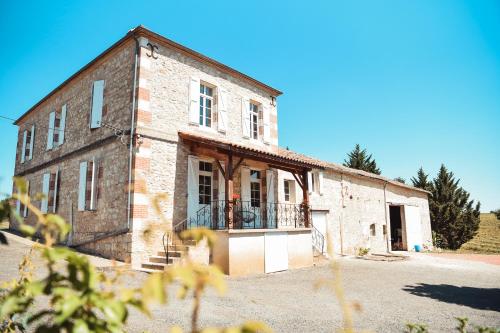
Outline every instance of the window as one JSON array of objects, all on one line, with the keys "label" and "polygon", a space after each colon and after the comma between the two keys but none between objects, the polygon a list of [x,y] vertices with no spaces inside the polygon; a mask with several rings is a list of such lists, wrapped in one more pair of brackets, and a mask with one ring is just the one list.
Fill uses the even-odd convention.
[{"label": "window", "polygon": [[103,169],[101,165],[101,161],[95,158],[89,161],[84,161],[80,162],[79,186],[78,207],[78,211],[93,210],[97,210],[97,202],[102,191],[101,187],[101,180],[103,177]]},{"label": "window", "polygon": [[42,183],[42,189],[44,196],[41,203],[41,209],[42,213],[46,213],[50,212],[52,213],[56,213],[58,200],[59,178],[59,170],[55,171],[57,172],[51,173],[47,173],[43,174]]},{"label": "window", "polygon": [[291,203],[295,203],[295,181],[286,179],[284,181],[284,201],[287,202]]},{"label": "window", "polygon": [[199,125],[202,126],[211,127],[212,121],[213,94],[213,88],[209,87],[201,82],[200,87],[200,99],[199,108],[200,106],[199,115]]},{"label": "window", "polygon": [[289,202],[290,200],[290,184],[288,180],[284,180],[284,194],[285,198],[284,198],[286,202]]},{"label": "window", "polygon": [[21,154],[21,163],[23,163],[27,160],[31,160],[33,156],[34,143],[35,137],[35,125],[32,125],[30,130],[24,130],[23,135],[22,147]]},{"label": "window", "polygon": [[207,205],[211,203],[212,183],[212,164],[208,162],[203,161],[199,161],[199,204]]},{"label": "window", "polygon": [[54,111],[49,114],[49,123],[47,139],[47,151],[53,148],[61,145],[64,141],[64,137],[66,117],[66,105],[63,105],[60,111]]},{"label": "window", "polygon": [[319,171],[313,171],[308,173],[309,191],[311,193],[316,193],[320,195],[324,194],[323,193],[323,188],[322,190],[323,184],[323,172]]},{"label": "window", "polygon": [[259,106],[251,102],[250,103],[250,137],[254,139],[258,139],[259,125],[258,119],[259,117]]},{"label": "window", "polygon": [[370,235],[372,236],[376,236],[376,226],[375,224],[371,224],[370,227]]},{"label": "window", "polygon": [[261,171],[251,170],[250,173],[250,191],[251,207],[260,207],[261,197]]}]

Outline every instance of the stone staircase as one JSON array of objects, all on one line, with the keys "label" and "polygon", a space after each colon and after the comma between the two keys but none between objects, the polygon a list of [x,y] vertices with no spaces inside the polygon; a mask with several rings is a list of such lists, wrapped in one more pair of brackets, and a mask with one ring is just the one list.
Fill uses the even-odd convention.
[{"label": "stone staircase", "polygon": [[148,272],[153,272],[164,271],[167,266],[181,262],[186,257],[190,250],[192,248],[196,246],[196,243],[192,240],[178,240],[178,245],[168,245],[168,249],[169,255],[168,261],[164,250],[158,251],[157,254],[149,257],[149,261],[142,263],[141,267],[141,271]]}]

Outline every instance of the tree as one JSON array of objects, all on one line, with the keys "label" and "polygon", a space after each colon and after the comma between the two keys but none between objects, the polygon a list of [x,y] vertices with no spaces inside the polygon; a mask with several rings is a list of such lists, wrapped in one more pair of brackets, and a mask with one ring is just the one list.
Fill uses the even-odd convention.
[{"label": "tree", "polygon": [[414,187],[420,188],[425,190],[430,191],[432,186],[431,182],[428,179],[429,175],[425,173],[422,167],[420,167],[420,168],[417,172],[417,176],[411,178],[411,181]]},{"label": "tree", "polygon": [[393,181],[395,181],[405,184],[406,182],[407,181],[403,178],[401,177],[397,177],[393,179],[395,180]]},{"label": "tree", "polygon": [[446,170],[448,169],[442,164],[438,174],[431,184],[431,195],[429,199],[429,206],[432,228],[436,235],[436,246],[453,249],[457,249],[464,243],[473,238],[479,228],[480,216],[480,205],[479,201],[474,208],[474,200],[469,200],[470,194],[459,186],[459,179],[456,179],[453,172]]},{"label": "tree", "polygon": [[376,161],[372,158],[372,154],[368,155],[366,149],[361,149],[359,144],[356,144],[354,149],[348,154],[348,158],[344,161],[343,165],[352,168],[362,170],[379,175],[382,173],[378,167],[377,168]]},{"label": "tree", "polygon": [[495,214],[496,218],[500,220],[500,209],[498,209],[494,211],[491,211],[491,213]]}]

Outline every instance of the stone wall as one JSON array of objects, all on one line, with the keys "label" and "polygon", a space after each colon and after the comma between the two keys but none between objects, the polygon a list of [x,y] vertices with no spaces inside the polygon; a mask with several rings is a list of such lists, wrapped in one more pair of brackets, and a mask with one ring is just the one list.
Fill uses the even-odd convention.
[{"label": "stone wall", "polygon": [[[60,215],[73,226],[71,241],[73,245],[89,240],[104,233],[122,230],[127,227],[128,159],[127,135],[123,143],[114,134],[113,130],[106,127],[89,129],[89,117],[91,109],[92,85],[94,80],[105,80],[103,122],[125,130],[130,127],[134,54],[134,42],[128,42],[115,49],[74,78],[20,121],[16,158],[15,175],[21,175],[30,181],[30,192],[32,196],[42,191],[42,175],[60,169],[59,177],[60,181],[56,214]],[[78,211],[79,162],[91,160],[95,157],[101,159],[102,173],[97,209],[93,211]],[[81,246],[81,250],[120,260],[130,260],[131,244],[131,235],[128,233]],[[49,113],[54,110],[59,111],[65,103],[67,108],[64,144],[47,151],[47,137],[49,122]],[[33,159],[20,164],[23,131],[35,123],[35,135]],[[27,216],[27,223],[35,224],[33,213]],[[13,221],[12,228],[18,227]],[[81,150],[77,155],[73,152]]]},{"label": "stone wall", "polygon": [[[390,227],[387,231],[387,235],[384,235],[384,227],[386,223],[386,215],[389,222],[389,204],[418,206],[421,212],[422,236],[425,245],[432,246],[432,241],[427,194],[416,190],[407,189],[390,184],[387,185],[384,198],[384,181],[339,174],[331,170],[324,170],[323,175],[323,187],[322,194],[316,193],[310,193],[310,202],[313,210],[327,210],[327,231],[329,235],[329,245],[335,253],[354,254],[359,247],[369,248],[374,252],[387,252],[387,237],[390,237]],[[279,171],[279,184],[282,184],[284,179],[294,179],[291,174]],[[299,204],[302,199],[302,190],[296,185],[297,192],[296,197]],[[370,234],[370,224],[375,224],[375,237]],[[282,190],[280,190],[280,200],[283,200]],[[387,212],[384,203],[387,202]]]}]

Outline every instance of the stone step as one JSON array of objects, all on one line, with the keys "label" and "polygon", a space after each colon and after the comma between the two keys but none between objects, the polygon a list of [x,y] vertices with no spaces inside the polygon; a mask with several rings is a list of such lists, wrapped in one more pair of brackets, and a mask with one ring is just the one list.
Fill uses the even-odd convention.
[{"label": "stone step", "polygon": [[[160,256],[160,255],[158,256],[150,256],[149,258],[149,262],[152,263],[160,263],[164,264],[167,263],[166,257],[164,255]],[[169,257],[168,264],[172,264],[178,262],[180,259],[180,257]]]},{"label": "stone step", "polygon": [[[186,251],[177,250],[177,251],[170,249],[169,250],[169,257],[181,257],[185,252]],[[165,257],[165,251],[158,251],[157,254],[158,256],[162,256]]]},{"label": "stone step", "polygon": [[147,269],[157,271],[164,271],[167,264],[163,263],[155,263],[150,262],[146,263],[142,263],[141,268],[143,269]]},{"label": "stone step", "polygon": [[175,250],[182,251],[186,251],[190,248],[189,247],[188,245],[179,244],[177,245],[168,245],[168,249],[171,250],[177,251]]}]

